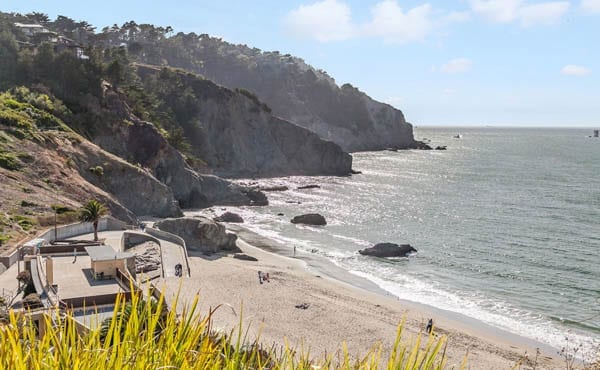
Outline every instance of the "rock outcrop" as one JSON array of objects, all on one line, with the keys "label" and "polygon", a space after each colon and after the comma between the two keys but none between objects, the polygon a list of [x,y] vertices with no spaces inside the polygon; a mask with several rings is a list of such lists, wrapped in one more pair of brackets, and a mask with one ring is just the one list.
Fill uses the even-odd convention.
[{"label": "rock outcrop", "polygon": [[408,244],[404,244],[400,245],[392,243],[378,243],[372,247],[359,250],[359,253],[362,255],[372,256],[385,258],[386,257],[407,257],[411,253],[418,251]]},{"label": "rock outcrop", "polygon": [[314,213],[310,214],[307,214],[296,216],[292,219],[291,220],[290,222],[296,224],[300,223],[301,224],[313,225],[322,226],[327,224],[326,219],[322,215]]},{"label": "rock outcrop", "polygon": [[238,214],[231,212],[226,212],[217,217],[213,218],[214,221],[219,222],[239,223],[243,223],[244,221],[242,217]]},{"label": "rock outcrop", "polygon": [[[187,123],[186,135],[195,156],[201,159],[217,176],[232,177],[279,176],[294,175],[348,175],[351,170],[352,158],[333,142],[324,140],[314,133],[306,129],[272,114],[272,110],[249,91],[237,89],[231,90],[189,73],[176,72],[172,71],[169,75],[169,80],[178,79],[183,87],[189,90],[194,97],[190,109],[194,109],[194,120]],[[137,70],[141,80],[150,83],[161,77],[161,69],[139,65]]]},{"label": "rock outcrop", "polygon": [[184,240],[189,251],[197,251],[206,254],[212,254],[224,251],[229,252],[238,252],[242,251],[236,245],[237,235],[228,233],[223,225],[205,217],[182,217],[184,218],[169,219],[161,220],[154,225],[161,230],[166,231],[179,236]]},{"label": "rock outcrop", "polygon": [[[122,96],[108,88],[105,92],[105,101],[109,109],[121,119],[113,125],[107,125],[95,135],[94,141],[104,148],[134,163],[139,163],[142,167],[150,169],[155,178],[171,189],[181,208],[202,208],[214,205],[263,205],[267,203],[264,195],[258,194],[256,190],[245,188],[213,175],[202,175],[193,170],[185,161],[181,154],[168,143],[155,126],[150,123],[142,121],[131,113]],[[121,124],[123,120],[129,124]]]}]

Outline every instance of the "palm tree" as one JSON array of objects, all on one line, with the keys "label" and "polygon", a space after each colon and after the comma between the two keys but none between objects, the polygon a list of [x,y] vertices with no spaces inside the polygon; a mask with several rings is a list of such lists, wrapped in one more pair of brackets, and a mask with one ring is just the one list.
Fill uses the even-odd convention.
[{"label": "palm tree", "polygon": [[99,220],[107,211],[103,204],[95,200],[90,200],[80,209],[80,213],[79,217],[82,222],[92,222],[94,231],[94,241],[98,241],[97,229]]}]

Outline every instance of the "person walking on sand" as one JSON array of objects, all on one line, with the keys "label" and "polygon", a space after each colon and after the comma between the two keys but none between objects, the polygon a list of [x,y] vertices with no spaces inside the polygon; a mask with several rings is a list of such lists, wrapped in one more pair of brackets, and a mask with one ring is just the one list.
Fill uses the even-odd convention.
[{"label": "person walking on sand", "polygon": [[262,282],[263,278],[262,273],[261,271],[258,271],[258,276],[260,285],[261,284],[263,284],[263,280]]},{"label": "person walking on sand", "polygon": [[296,245],[294,245],[293,250],[293,255],[295,258],[296,254]]},{"label": "person walking on sand", "polygon": [[429,320],[426,327],[426,332],[429,334],[431,334],[433,326],[433,322],[432,319],[429,319]]}]

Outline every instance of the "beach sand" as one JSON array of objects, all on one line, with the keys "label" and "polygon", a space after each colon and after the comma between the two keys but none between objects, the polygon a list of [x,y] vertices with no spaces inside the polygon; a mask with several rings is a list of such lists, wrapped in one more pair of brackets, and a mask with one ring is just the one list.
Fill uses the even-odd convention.
[{"label": "beach sand", "polygon": [[[156,281],[156,286],[166,292],[169,301],[179,294],[179,306],[191,303],[197,293],[200,297],[199,314],[206,315],[213,308],[222,305],[213,316],[213,327],[229,332],[239,324],[242,314],[244,327],[250,341],[260,335],[260,342],[265,346],[289,344],[292,348],[308,350],[313,358],[319,358],[326,354],[340,354],[344,341],[351,355],[361,356],[374,346],[383,344],[383,356],[387,354],[395,338],[398,324],[406,318],[403,342],[411,341],[426,326],[428,318],[434,318],[435,334],[448,336],[448,368],[458,368],[466,355],[469,369],[511,369],[526,352],[531,358],[535,357],[535,345],[496,333],[489,329],[479,329],[477,324],[468,324],[425,306],[399,300],[382,292],[372,291],[334,279],[307,266],[301,259],[285,257],[263,250],[268,240],[257,241],[256,235],[240,233],[246,240],[252,239],[253,244],[262,244],[260,249],[238,238],[238,245],[245,253],[258,259],[258,262],[235,259],[230,255],[201,256],[191,254],[189,259],[191,278],[169,278]],[[538,359],[537,369],[559,369],[565,367],[553,352],[543,350]],[[258,271],[269,272],[270,282],[259,283]],[[307,303],[308,309],[299,309],[294,306]],[[531,368],[524,364],[521,369]]]}]

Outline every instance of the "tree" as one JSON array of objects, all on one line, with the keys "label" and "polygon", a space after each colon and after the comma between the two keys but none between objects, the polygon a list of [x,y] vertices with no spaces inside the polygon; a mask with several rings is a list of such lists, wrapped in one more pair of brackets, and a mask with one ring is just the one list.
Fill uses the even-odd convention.
[{"label": "tree", "polygon": [[26,14],[26,17],[32,21],[37,23],[43,25],[47,24],[50,20],[50,19],[47,14],[39,12],[34,12]]},{"label": "tree", "polygon": [[0,89],[4,90],[14,85],[16,78],[16,74],[18,63],[18,46],[13,35],[6,31],[4,32],[0,32]]},{"label": "tree", "polygon": [[80,210],[80,220],[83,222],[90,222],[93,224],[94,234],[94,241],[98,241],[97,229],[99,220],[107,211],[103,204],[95,200],[89,200]]}]

